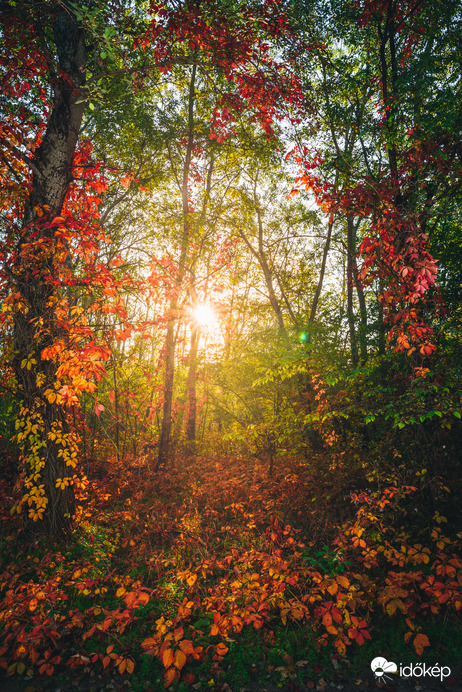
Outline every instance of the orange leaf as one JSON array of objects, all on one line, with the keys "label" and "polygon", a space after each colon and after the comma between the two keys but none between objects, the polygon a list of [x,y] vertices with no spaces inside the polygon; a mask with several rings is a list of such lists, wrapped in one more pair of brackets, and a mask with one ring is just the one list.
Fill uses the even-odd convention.
[{"label": "orange leaf", "polygon": [[181,670],[184,666],[186,662],[186,657],[184,653],[179,649],[175,652],[174,659],[174,666],[179,670]]},{"label": "orange leaf", "polygon": [[338,608],[334,606],[331,611],[333,620],[338,624],[341,624],[343,620],[342,613]]},{"label": "orange leaf", "polygon": [[202,646],[198,646],[194,648],[194,655],[193,653],[194,659],[199,660],[199,659],[201,656],[203,649],[203,647]]},{"label": "orange leaf", "polygon": [[346,650],[346,647],[344,643],[341,639],[337,639],[335,642],[335,646],[339,654],[341,655],[345,654]]},{"label": "orange leaf", "polygon": [[38,604],[38,600],[35,597],[31,599],[29,603],[29,610],[31,611],[35,610]]},{"label": "orange leaf", "polygon": [[132,608],[134,606],[137,601],[137,593],[132,591],[127,593],[126,593],[124,597],[124,600],[128,608]]},{"label": "orange leaf", "polygon": [[126,667],[127,663],[126,659],[122,659],[122,660],[118,667],[119,673],[122,674],[125,672]]},{"label": "orange leaf", "polygon": [[215,648],[216,652],[219,656],[224,656],[228,651],[228,647],[227,647],[222,643],[218,643]]},{"label": "orange leaf", "polygon": [[164,675],[164,685],[166,688],[171,686],[177,677],[178,673],[176,669],[175,668],[171,668],[165,672]]},{"label": "orange leaf", "polygon": [[191,655],[193,655],[194,651],[193,643],[189,640],[183,640],[179,643],[179,647],[186,656]]},{"label": "orange leaf", "polygon": [[149,596],[146,592],[142,592],[138,594],[137,602],[141,605],[146,605],[149,601]]},{"label": "orange leaf", "polygon": [[127,188],[131,185],[130,184],[133,179],[134,178],[130,175],[128,175],[126,176],[120,180],[120,183],[122,187]]},{"label": "orange leaf", "polygon": [[337,580],[338,584],[344,588],[349,588],[350,584],[349,580],[344,576],[343,575],[339,575],[338,577],[337,575]]},{"label": "orange leaf", "polygon": [[132,674],[134,670],[135,665],[132,659],[126,659],[126,672],[129,672],[127,673]]},{"label": "orange leaf", "polygon": [[158,641],[152,637],[149,637],[143,641],[141,645],[143,649],[150,649],[157,648],[158,646]]},{"label": "orange leaf", "polygon": [[172,664],[174,659],[174,653],[172,649],[171,648],[167,648],[163,653],[162,657],[162,661],[165,668],[169,668]]},{"label": "orange leaf", "polygon": [[180,641],[182,639],[184,632],[183,627],[182,629],[181,627],[174,630],[174,638],[176,642]]},{"label": "orange leaf", "polygon": [[322,621],[325,627],[328,627],[332,625],[332,618],[331,614],[327,612],[328,613],[325,613],[322,619]]},{"label": "orange leaf", "polygon": [[413,643],[417,654],[421,656],[424,648],[430,646],[430,643],[428,637],[424,634],[420,633],[416,635],[416,636]]}]

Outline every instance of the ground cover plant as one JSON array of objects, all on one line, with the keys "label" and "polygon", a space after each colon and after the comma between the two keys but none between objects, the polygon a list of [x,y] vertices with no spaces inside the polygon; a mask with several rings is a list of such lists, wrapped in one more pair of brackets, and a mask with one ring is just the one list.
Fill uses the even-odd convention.
[{"label": "ground cover plant", "polygon": [[[1,661],[9,674],[53,676],[69,667],[76,676],[90,669],[132,674],[135,686],[154,689],[180,682],[221,688],[292,681],[300,684],[348,675],[347,663],[355,660],[361,647],[379,638],[392,627],[402,641],[388,641],[387,652],[420,659],[427,647],[442,658],[455,655],[456,643],[448,647],[447,637],[455,632],[461,605],[459,539],[446,536],[444,517],[437,512],[417,536],[400,526],[406,511],[412,511],[411,497],[420,493],[418,486],[389,487],[353,496],[349,517],[340,523],[334,506],[322,509],[314,502],[306,509],[307,494],[320,484],[305,465],[293,460],[277,466],[271,479],[261,461],[211,455],[179,464],[160,477],[133,460],[129,469],[122,467],[105,468],[102,480],[91,480],[82,519],[75,532],[79,539],[58,551],[39,541],[18,551],[13,518],[2,538],[2,627],[5,641]],[[446,624],[436,634],[434,625],[443,618]],[[332,475],[323,481],[331,488]]]},{"label": "ground cover plant", "polygon": [[459,684],[462,570],[460,521],[462,412],[460,203],[462,186],[460,6],[453,0],[336,1],[145,0],[0,0],[0,115],[0,685],[8,689],[138,689],[295,690],[416,685],[437,689]]}]

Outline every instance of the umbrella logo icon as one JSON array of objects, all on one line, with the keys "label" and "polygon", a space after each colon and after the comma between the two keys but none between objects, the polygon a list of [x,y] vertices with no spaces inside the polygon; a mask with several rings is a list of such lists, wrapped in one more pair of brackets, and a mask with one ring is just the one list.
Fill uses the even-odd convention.
[{"label": "umbrella logo icon", "polygon": [[389,677],[388,674],[391,673],[396,673],[398,669],[396,663],[387,661],[384,657],[377,657],[372,660],[371,664],[371,668],[377,679],[385,679]]}]

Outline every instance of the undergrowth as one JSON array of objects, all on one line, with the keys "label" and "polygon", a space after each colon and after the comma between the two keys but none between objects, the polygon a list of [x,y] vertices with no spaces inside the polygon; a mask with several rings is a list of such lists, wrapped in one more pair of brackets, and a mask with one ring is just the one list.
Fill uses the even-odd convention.
[{"label": "undergrowth", "polygon": [[[245,457],[182,458],[169,468],[154,474],[145,458],[94,468],[72,543],[52,549],[45,541],[21,545],[18,518],[9,514],[10,487],[2,487],[4,529],[1,536],[0,664],[6,676],[76,676],[95,670],[130,675],[135,691],[162,687],[235,689],[315,682],[320,679],[349,679],[379,654],[398,661],[425,660],[454,663],[461,649],[457,634],[462,604],[462,563],[459,556],[460,538],[439,511],[419,522],[417,518],[421,492],[421,476],[407,475],[405,484],[396,478],[370,480],[370,488],[344,495],[341,512],[339,500],[349,472],[334,463],[320,475],[315,457],[311,462],[289,459],[277,462],[271,478],[263,462]],[[440,481],[442,498],[448,492]]]}]

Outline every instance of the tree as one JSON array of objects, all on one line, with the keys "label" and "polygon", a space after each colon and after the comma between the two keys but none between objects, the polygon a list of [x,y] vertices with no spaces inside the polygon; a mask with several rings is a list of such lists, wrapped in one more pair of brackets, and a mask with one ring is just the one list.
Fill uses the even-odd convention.
[{"label": "tree", "polygon": [[[366,2],[354,6],[348,2],[333,6],[333,11],[324,24],[326,34],[342,38],[342,46],[330,49],[324,46],[318,50],[320,62],[330,80],[325,83],[323,113],[332,133],[333,147],[321,165],[314,152],[300,150],[300,161],[305,157],[300,182],[313,191],[319,205],[328,213],[349,217],[347,244],[349,287],[356,286],[363,329],[365,322],[365,303],[361,291],[368,286],[378,286],[379,311],[388,325],[388,344],[422,359],[433,353],[431,318],[432,292],[436,277],[436,265],[429,249],[428,229],[442,199],[453,195],[460,184],[457,168],[457,146],[451,126],[448,131],[433,123],[430,128],[426,113],[440,90],[442,99],[436,101],[437,109],[448,106],[453,110],[444,118],[455,125],[456,111],[445,90],[440,89],[440,82],[452,79],[456,62],[446,49],[448,42],[444,27],[455,20],[455,5],[451,1],[445,4],[441,15],[431,3]],[[356,268],[353,217],[362,218],[358,252],[363,261],[362,268]],[[343,152],[336,135],[340,113],[346,114]],[[352,295],[349,299],[350,328],[353,346],[355,339]],[[347,75],[338,59],[345,61],[357,67]],[[341,185],[332,179],[328,169],[337,171]],[[360,98],[355,93],[362,81],[365,87]]]},{"label": "tree", "polygon": [[[6,301],[11,315],[13,368],[21,404],[17,438],[21,442],[27,470],[24,482],[26,491],[17,508],[24,504],[28,511],[25,522],[41,520],[41,530],[57,538],[68,532],[75,509],[73,468],[76,454],[76,439],[69,429],[58,367],[54,358],[46,356],[46,350],[54,347],[59,339],[67,339],[65,317],[60,311],[73,308],[62,287],[63,272],[57,270],[57,265],[70,260],[69,246],[72,241],[72,232],[61,215],[68,195],[67,213],[70,213],[69,189],[75,172],[75,154],[85,106],[84,92],[87,55],[84,29],[76,19],[71,3],[18,3],[16,7],[2,2],[5,37],[5,51],[2,62],[4,80],[12,79],[6,91],[14,105],[7,104],[6,120],[8,124],[3,131],[2,143],[8,156],[25,164],[21,171],[21,183],[27,191],[20,203],[10,208],[10,227],[7,231],[8,263],[5,267],[10,293]],[[41,121],[40,103],[26,97],[30,79],[33,84],[31,92],[47,105],[47,86],[53,92],[47,123]],[[46,75],[49,84],[42,82],[42,75]],[[25,148],[33,151],[33,155],[24,153]]]}]

